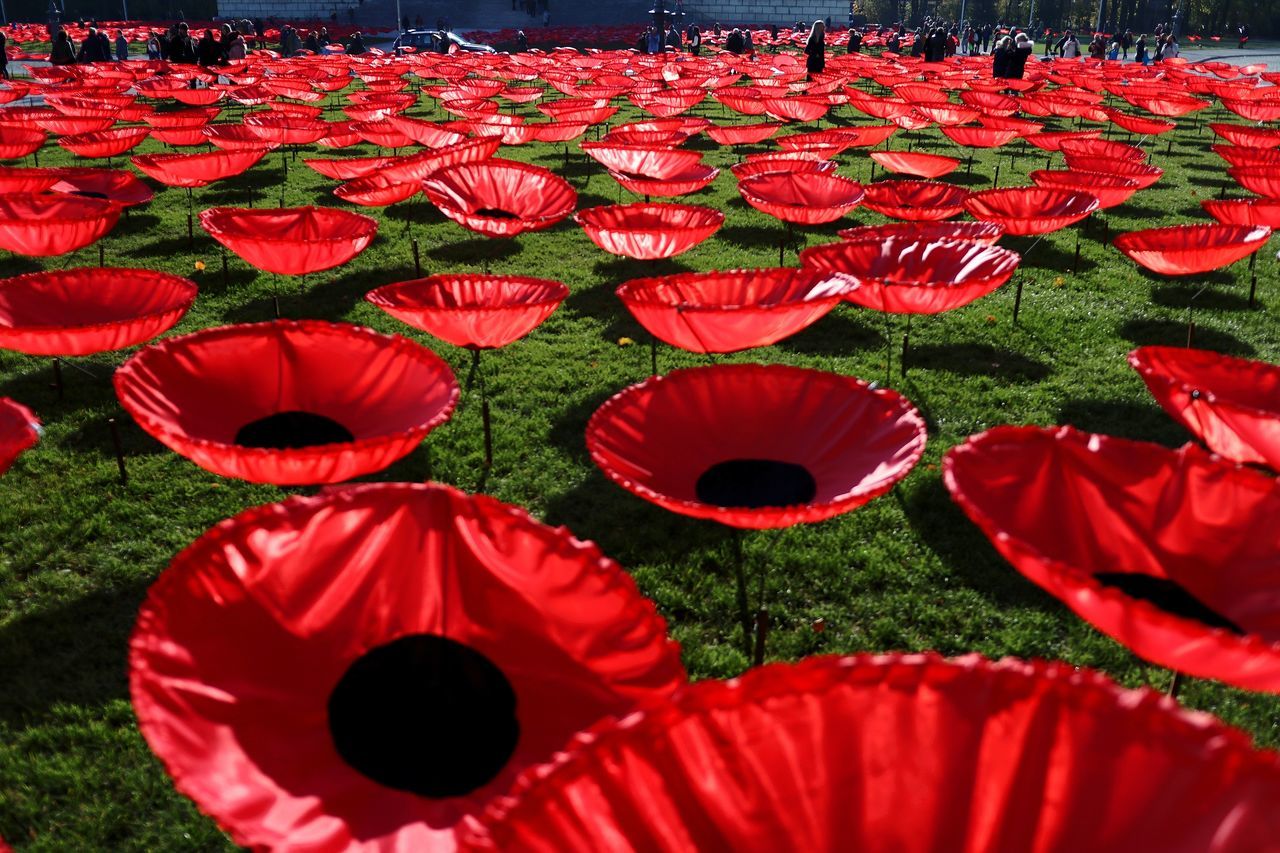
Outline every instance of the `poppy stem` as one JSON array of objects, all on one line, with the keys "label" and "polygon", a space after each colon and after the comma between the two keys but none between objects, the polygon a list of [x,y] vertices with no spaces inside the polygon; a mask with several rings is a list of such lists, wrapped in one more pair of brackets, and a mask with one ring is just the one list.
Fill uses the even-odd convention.
[{"label": "poppy stem", "polygon": [[912,315],[908,312],[906,320],[906,327],[902,341],[902,349],[900,361],[900,373],[904,379],[907,375],[910,344],[911,323]]},{"label": "poppy stem", "polygon": [[1076,239],[1074,256],[1072,270],[1073,275],[1078,273],[1079,268],[1081,245],[1081,233],[1084,227],[1083,223],[1080,227],[1076,228]]},{"label": "poppy stem", "polygon": [[1016,282],[1015,299],[1012,318],[1013,325],[1017,325],[1018,321],[1023,291],[1023,280],[1022,276],[1018,276]]},{"label": "poppy stem", "polygon": [[58,401],[64,400],[64,383],[60,357],[53,359],[53,367],[54,381],[52,387],[56,390]]},{"label": "poppy stem", "polygon": [[1167,692],[1168,696],[1176,700],[1180,691],[1182,680],[1182,675],[1180,671],[1173,671],[1171,680]]},{"label": "poppy stem", "polygon": [[1249,269],[1251,278],[1249,295],[1248,300],[1248,306],[1251,310],[1256,307],[1256,295],[1257,283],[1256,264],[1258,252],[1256,251],[1250,256]]},{"label": "poppy stem", "polygon": [[731,558],[733,562],[737,587],[737,602],[743,635],[744,648],[749,652],[752,647],[752,641],[753,627],[748,602],[742,542],[745,532],[741,530],[735,530],[731,536],[733,553]]},{"label": "poppy stem", "polygon": [[115,418],[108,418],[108,424],[110,431],[117,462],[120,484],[124,486],[128,486],[128,476],[122,443],[117,422]]},{"label": "poppy stem", "polygon": [[755,642],[753,660],[753,666],[760,667],[764,662],[769,624],[768,608],[762,607],[757,612],[755,618]]},{"label": "poppy stem", "polygon": [[493,458],[493,449],[490,408],[481,362],[481,350],[473,349],[472,372],[474,374],[481,398],[481,411],[485,459],[484,466],[487,470],[492,466]]},{"label": "poppy stem", "polygon": [[657,336],[651,333],[650,338],[651,371],[651,375],[656,376],[658,375],[657,355]]},{"label": "poppy stem", "polygon": [[412,252],[414,263],[415,273],[415,277],[421,278],[422,274],[420,260],[420,251],[419,242],[415,237],[412,241]]}]

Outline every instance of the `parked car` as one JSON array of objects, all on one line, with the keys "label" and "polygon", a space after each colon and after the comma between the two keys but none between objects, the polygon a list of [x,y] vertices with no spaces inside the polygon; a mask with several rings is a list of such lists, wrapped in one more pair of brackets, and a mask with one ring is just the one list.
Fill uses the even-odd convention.
[{"label": "parked car", "polygon": [[417,52],[425,52],[446,54],[459,51],[492,54],[497,52],[492,46],[468,41],[452,31],[411,29],[405,32],[397,41],[397,48],[411,47]]}]

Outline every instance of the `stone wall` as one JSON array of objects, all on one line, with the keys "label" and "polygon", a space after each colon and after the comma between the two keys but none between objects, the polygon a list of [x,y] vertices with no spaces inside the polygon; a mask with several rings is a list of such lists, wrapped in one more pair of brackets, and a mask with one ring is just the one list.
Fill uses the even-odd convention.
[{"label": "stone wall", "polygon": [[844,25],[847,21],[850,7],[848,0],[747,0],[686,0],[684,6],[687,16],[686,20],[710,23],[717,21],[724,25],[739,24],[793,24],[798,21],[810,22],[830,17],[833,23]]},{"label": "stone wall", "polygon": [[338,12],[340,22],[345,23],[349,20],[346,13],[347,7],[355,4],[346,0],[217,0],[218,14],[224,18],[240,18],[273,17],[282,21],[297,20],[316,20],[327,21],[333,12]]}]

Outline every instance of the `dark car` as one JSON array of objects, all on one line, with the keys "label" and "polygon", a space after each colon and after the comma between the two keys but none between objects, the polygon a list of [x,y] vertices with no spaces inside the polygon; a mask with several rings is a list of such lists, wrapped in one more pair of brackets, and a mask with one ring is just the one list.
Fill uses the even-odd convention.
[{"label": "dark car", "polygon": [[411,47],[417,52],[439,53],[444,54],[460,51],[492,54],[498,52],[491,46],[467,41],[455,33],[438,30],[426,30],[412,29],[404,33],[397,41],[399,47]]}]

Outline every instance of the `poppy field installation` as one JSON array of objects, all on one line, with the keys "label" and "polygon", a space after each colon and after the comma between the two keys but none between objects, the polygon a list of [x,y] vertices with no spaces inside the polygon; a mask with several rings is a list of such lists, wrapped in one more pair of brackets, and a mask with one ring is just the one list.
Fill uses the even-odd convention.
[{"label": "poppy field installation", "polygon": [[214,72],[153,61],[22,68],[24,79],[0,82],[0,837],[20,849],[616,849],[831,849],[868,842],[910,850],[1261,849],[1276,842],[1280,773],[1280,484],[1280,267],[1270,229],[1280,226],[1280,78],[1261,65],[1030,62],[1023,80],[992,80],[990,59],[844,52],[834,32],[825,71],[809,75],[788,30],[757,54],[655,55],[567,48],[518,54],[249,56]]}]

